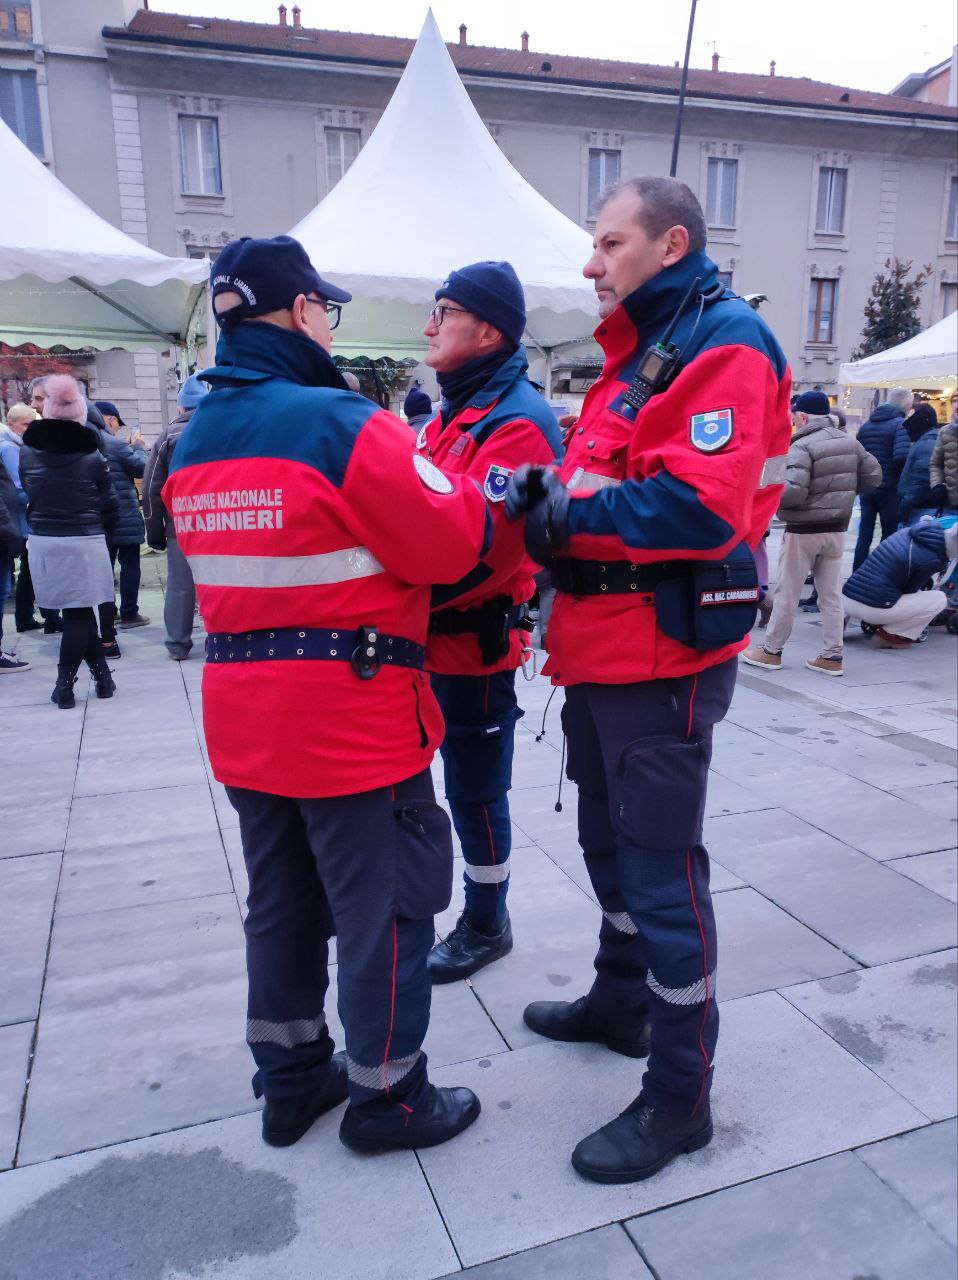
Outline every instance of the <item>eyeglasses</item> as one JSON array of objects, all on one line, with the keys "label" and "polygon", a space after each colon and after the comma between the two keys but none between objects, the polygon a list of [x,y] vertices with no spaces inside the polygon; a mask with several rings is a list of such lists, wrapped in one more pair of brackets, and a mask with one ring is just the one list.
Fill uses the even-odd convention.
[{"label": "eyeglasses", "polygon": [[321,305],[324,309],[329,325],[331,331],[336,329],[340,323],[342,310],[342,304],[333,303],[324,298],[306,296],[306,302],[314,304]]},{"label": "eyeglasses", "polygon": [[429,321],[437,328],[441,326],[446,313],[459,314],[470,314],[465,309],[453,307],[444,304],[438,305],[429,313]]}]

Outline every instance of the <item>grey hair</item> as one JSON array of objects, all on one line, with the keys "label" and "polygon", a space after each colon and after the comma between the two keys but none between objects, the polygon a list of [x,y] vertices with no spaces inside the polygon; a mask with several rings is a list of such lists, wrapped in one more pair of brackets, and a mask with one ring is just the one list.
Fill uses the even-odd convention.
[{"label": "grey hair", "polygon": [[645,176],[621,181],[604,190],[597,201],[596,210],[600,211],[613,198],[626,192],[636,195],[641,202],[638,214],[639,224],[651,239],[657,239],[673,226],[682,225],[689,233],[689,252],[700,252],[705,249],[707,236],[705,219],[699,200],[687,185],[669,177]]},{"label": "grey hair", "polygon": [[42,375],[31,380],[28,390],[30,395],[33,395],[36,391],[45,389],[51,375]]},{"label": "grey hair", "polygon": [[888,396],[888,402],[905,410],[906,412],[912,408],[914,401],[914,395],[912,391],[906,388],[899,387],[892,390]]}]

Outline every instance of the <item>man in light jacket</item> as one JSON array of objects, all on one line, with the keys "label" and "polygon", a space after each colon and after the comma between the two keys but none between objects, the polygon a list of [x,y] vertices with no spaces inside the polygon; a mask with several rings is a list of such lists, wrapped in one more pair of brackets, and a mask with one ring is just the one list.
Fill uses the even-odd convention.
[{"label": "man in light jacket", "polygon": [[748,649],[741,657],[746,664],[777,672],[782,666],[782,653],[792,629],[802,586],[809,572],[814,576],[823,628],[823,651],[805,664],[810,670],[833,677],[843,675],[843,611],[841,597],[842,563],[845,537],[857,493],[875,490],[882,481],[882,466],[860,443],[841,430],[829,416],[830,404],[824,392],[808,391],[799,396],[792,411],[793,436],[786,462],[785,488],[779,510],[785,528],[773,605],[764,645]]}]

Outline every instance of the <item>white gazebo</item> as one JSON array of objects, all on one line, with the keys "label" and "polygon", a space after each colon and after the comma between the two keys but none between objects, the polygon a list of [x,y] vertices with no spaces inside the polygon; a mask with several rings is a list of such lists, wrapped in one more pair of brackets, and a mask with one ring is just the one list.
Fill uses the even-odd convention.
[{"label": "white gazebo", "polygon": [[40,163],[0,120],[0,171],[4,173],[6,194],[0,206],[0,340],[15,347],[29,342],[41,347],[63,346],[136,351],[160,350],[185,344],[187,337],[205,328],[204,286],[208,265],[203,261],[166,257],[133,239],[96,214]]},{"label": "white gazebo", "polygon": [[418,357],[426,346],[421,332],[437,287],[452,269],[479,260],[509,260],[525,288],[528,316],[525,345],[549,358],[559,347],[588,340],[598,322],[594,290],[580,273],[592,250],[589,234],[561,213],[523,179],[499,149],[469,99],[430,11],[401,79],[374,132],[342,180],[290,233],[303,242],[319,272],[355,295],[335,336],[335,353]]},{"label": "white gazebo", "polygon": [[918,390],[937,390],[946,394],[958,386],[958,313],[949,316],[895,347],[859,360],[840,365],[839,384],[851,387],[885,388],[902,386]]}]

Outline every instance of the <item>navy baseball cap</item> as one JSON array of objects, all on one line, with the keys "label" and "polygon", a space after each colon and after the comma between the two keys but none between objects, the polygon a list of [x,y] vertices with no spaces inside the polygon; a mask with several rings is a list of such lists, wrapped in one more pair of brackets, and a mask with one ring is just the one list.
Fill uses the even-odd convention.
[{"label": "navy baseball cap", "polygon": [[353,295],[322,278],[314,268],[303,245],[289,235],[263,239],[245,237],[227,244],[215,259],[211,269],[210,286],[213,299],[225,292],[237,292],[245,301],[216,316],[219,325],[252,318],[289,307],[298,295],[315,293],[334,303],[349,303]]},{"label": "navy baseball cap", "polygon": [[121,427],[126,425],[121,417],[117,407],[113,402],[103,401],[94,401],[95,407],[99,410],[102,415],[108,415],[116,417]]}]

